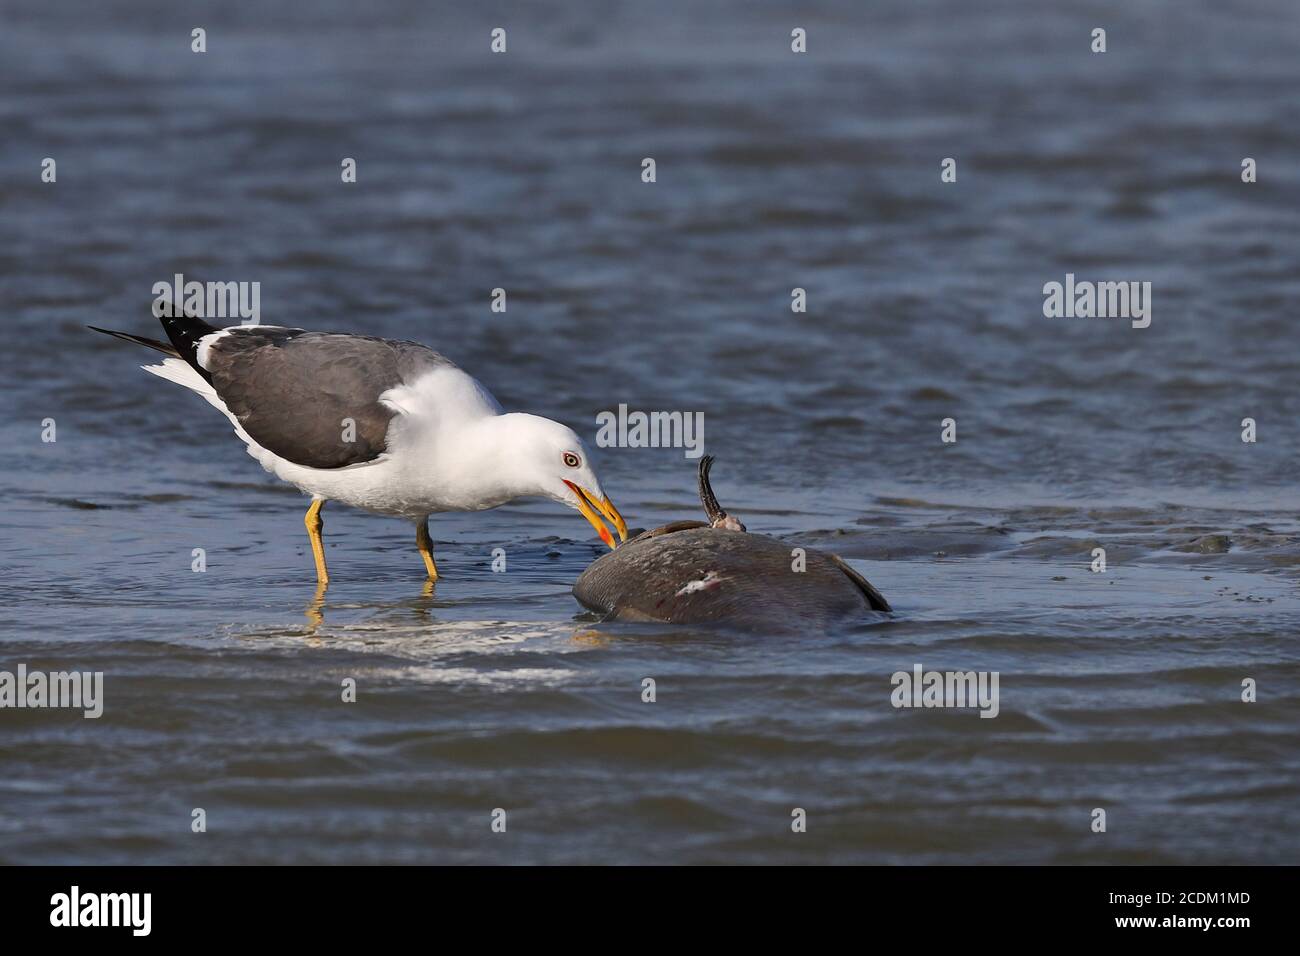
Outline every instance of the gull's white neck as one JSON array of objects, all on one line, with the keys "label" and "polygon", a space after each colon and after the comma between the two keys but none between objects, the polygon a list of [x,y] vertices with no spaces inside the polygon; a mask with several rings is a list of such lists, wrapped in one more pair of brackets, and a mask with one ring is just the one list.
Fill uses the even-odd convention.
[{"label": "gull's white neck", "polygon": [[533,431],[538,418],[524,413],[485,414],[467,419],[444,420],[414,436],[406,467],[419,473],[420,484],[427,489],[433,511],[452,510],[480,510],[498,506],[514,498],[546,493],[535,470]]}]

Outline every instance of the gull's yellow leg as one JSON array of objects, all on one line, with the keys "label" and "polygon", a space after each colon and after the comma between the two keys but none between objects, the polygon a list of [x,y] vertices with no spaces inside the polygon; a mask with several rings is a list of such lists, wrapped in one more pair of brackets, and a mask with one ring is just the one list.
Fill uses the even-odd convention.
[{"label": "gull's yellow leg", "polygon": [[429,581],[433,582],[437,580],[438,573],[432,550],[432,542],[430,537],[426,518],[417,523],[417,546],[426,567]]},{"label": "gull's yellow leg", "polygon": [[321,498],[313,501],[305,515],[304,522],[309,536],[314,558],[318,580],[318,585],[323,586],[328,583],[328,576],[321,533],[323,526],[323,521],[319,515],[324,502]]}]

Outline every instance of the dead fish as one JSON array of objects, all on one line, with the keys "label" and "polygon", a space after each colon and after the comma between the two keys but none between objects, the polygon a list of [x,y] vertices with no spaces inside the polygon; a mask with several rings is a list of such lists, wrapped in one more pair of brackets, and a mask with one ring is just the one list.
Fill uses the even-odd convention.
[{"label": "dead fish", "polygon": [[720,507],[708,480],[713,457],[704,455],[699,464],[699,494],[708,521],[678,521],[647,531],[593,562],[577,579],[572,593],[584,607],[605,615],[605,620],[646,621],[687,624],[710,623],[784,630],[819,628],[860,618],[868,611],[891,612],[892,608],[878,590],[837,555],[805,548],[804,569],[799,571],[793,547],[773,537],[748,532],[742,523]]}]

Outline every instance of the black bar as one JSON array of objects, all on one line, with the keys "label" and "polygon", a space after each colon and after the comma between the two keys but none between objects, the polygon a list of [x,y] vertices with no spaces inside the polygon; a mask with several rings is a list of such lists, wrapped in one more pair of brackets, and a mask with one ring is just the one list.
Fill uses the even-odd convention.
[{"label": "black bar", "polygon": [[764,932],[775,922],[822,936],[837,926],[859,939],[904,939],[919,932],[925,938],[1005,940],[1098,937],[1188,941],[1196,936],[1230,944],[1258,930],[1280,931],[1294,879],[1294,869],[1223,867],[1174,868],[952,867],[930,868],[622,868],[607,872],[570,868],[263,868],[35,867],[1,869],[0,919],[8,942],[29,938],[133,941],[133,927],[51,926],[59,894],[69,897],[75,884],[84,913],[87,895],[149,893],[149,939],[206,943],[282,938],[333,945],[351,939],[401,938],[419,926],[435,941],[477,926],[495,940],[512,929],[539,934],[535,942],[581,928],[582,936],[598,923],[623,923],[634,936],[690,921],[726,927],[729,933]]}]

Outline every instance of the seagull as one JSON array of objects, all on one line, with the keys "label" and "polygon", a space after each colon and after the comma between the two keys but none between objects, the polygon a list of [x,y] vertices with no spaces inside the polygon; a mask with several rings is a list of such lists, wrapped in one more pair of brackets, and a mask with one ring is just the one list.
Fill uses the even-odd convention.
[{"label": "seagull", "polygon": [[312,496],[305,520],[320,588],[329,582],[323,546],[321,509],[326,501],[336,501],[374,513],[415,521],[417,545],[431,583],[439,578],[427,518],[436,512],[489,510],[520,497],[543,496],[580,511],[611,550],[617,546],[602,517],[626,540],[627,524],[602,489],[583,442],[573,430],[556,421],[526,413],[507,413],[484,386],[438,352],[418,343],[360,335],[258,325],[219,328],[162,302],[155,310],[169,342],[91,326],[92,330],[159,351],[167,357],[142,369],[199,394],[228,418],[250,455],[269,472]]}]

